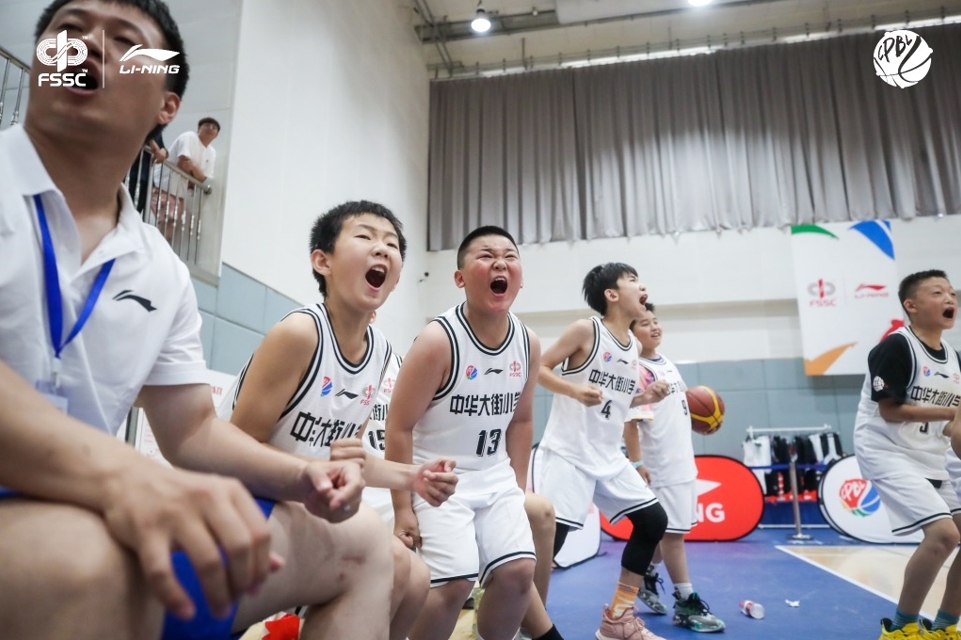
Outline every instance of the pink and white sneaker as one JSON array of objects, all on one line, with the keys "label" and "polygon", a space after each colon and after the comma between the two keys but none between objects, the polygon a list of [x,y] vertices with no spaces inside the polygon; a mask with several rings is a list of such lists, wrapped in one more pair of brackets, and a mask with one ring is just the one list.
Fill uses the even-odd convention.
[{"label": "pink and white sneaker", "polygon": [[613,617],[608,606],[604,607],[601,625],[595,635],[598,640],[666,640],[647,629],[644,623],[635,613],[632,609],[628,609],[618,617]]}]

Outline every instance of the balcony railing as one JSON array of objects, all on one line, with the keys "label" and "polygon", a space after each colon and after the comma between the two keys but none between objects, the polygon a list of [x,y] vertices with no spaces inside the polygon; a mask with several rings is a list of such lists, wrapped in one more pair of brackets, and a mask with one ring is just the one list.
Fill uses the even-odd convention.
[{"label": "balcony railing", "polygon": [[[198,181],[177,167],[175,158],[157,164],[149,147],[145,146],[124,182],[145,222],[157,227],[188,267],[192,276],[216,286],[219,280],[223,211],[222,189]],[[5,49],[0,46],[0,130],[21,122],[29,95],[29,66]]]}]

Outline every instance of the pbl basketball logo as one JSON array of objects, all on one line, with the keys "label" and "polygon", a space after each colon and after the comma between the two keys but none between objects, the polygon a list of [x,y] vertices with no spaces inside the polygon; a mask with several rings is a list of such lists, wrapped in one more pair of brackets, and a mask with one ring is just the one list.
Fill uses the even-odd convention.
[{"label": "pbl basketball logo", "polygon": [[931,376],[931,371],[928,366],[923,366],[922,371],[923,375],[927,377]]},{"label": "pbl basketball logo", "polygon": [[606,352],[603,354],[603,358],[604,362],[609,362],[612,360],[612,356],[610,352]]},{"label": "pbl basketball logo", "polygon": [[840,487],[839,496],[846,510],[855,515],[865,517],[874,514],[880,507],[880,499],[876,490],[869,481],[859,478],[846,480]]},{"label": "pbl basketball logo", "polygon": [[873,60],[877,76],[888,84],[902,89],[913,86],[922,80],[930,70],[933,51],[921,36],[909,30],[896,30],[885,34],[875,47]]},{"label": "pbl basketball logo", "polygon": [[516,360],[511,362],[509,366],[510,372],[510,377],[521,377],[521,370],[522,368],[520,363]]},{"label": "pbl basketball logo", "polygon": [[478,370],[472,365],[468,365],[465,372],[465,377],[470,380],[477,378]]},{"label": "pbl basketball logo", "polygon": [[322,390],[321,395],[325,396],[329,395],[332,390],[332,383],[330,378],[325,376],[323,379]]}]

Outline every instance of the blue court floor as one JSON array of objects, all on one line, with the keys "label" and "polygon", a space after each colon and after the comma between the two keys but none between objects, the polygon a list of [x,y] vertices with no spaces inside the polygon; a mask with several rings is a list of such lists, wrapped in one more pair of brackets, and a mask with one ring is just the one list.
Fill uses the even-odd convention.
[{"label": "blue court floor", "polygon": [[[874,640],[879,636],[879,618],[891,616],[894,606],[890,601],[780,550],[777,546],[797,546],[787,538],[793,529],[760,529],[736,542],[689,542],[687,548],[690,571],[695,587],[714,613],[725,621],[727,630],[713,636],[749,640],[786,640],[803,639],[848,640],[859,638]],[[620,566],[620,558],[624,543],[607,539],[601,543],[600,556],[566,570],[554,570],[548,601],[548,610],[558,629],[567,640],[591,640],[598,626],[602,608],[611,598]],[[656,616],[638,601],[644,620],[653,632],[670,640],[704,638],[709,636],[672,626],[670,615]],[[860,544],[843,538],[831,529],[808,529],[814,540],[802,544],[839,546]],[[749,618],[739,611],[738,602],[747,598],[765,606],[765,618],[760,620]],[[669,593],[661,597],[670,610],[673,599]],[[662,571],[666,589],[672,591],[666,571]],[[787,600],[799,603],[797,607],[788,606]]]}]

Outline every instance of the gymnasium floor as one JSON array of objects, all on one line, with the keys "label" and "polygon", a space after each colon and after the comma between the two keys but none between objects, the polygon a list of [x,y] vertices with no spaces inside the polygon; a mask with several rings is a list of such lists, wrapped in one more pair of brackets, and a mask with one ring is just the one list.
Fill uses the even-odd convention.
[{"label": "gymnasium floor", "polygon": [[[904,567],[915,547],[911,545],[867,545],[844,538],[831,529],[806,529],[812,540],[800,543],[788,540],[793,529],[758,529],[739,541],[721,543],[693,542],[686,545],[694,584],[715,613],[727,623],[726,631],[713,637],[743,640],[875,640],[879,633],[879,619],[891,616],[901,585]],[[569,640],[593,640],[602,607],[609,601],[624,543],[613,541],[603,535],[599,556],[567,570],[553,571],[547,609],[561,633]],[[690,640],[712,637],[673,627],[670,616],[655,616],[637,602],[651,631],[669,640]],[[922,612],[931,619],[937,610],[951,556],[942,569]],[[472,611],[463,611],[450,640],[471,640]],[[765,617],[759,621],[742,615],[737,604],[746,598],[765,606]],[[260,639],[260,629],[252,629],[243,640]],[[669,595],[661,595],[666,604],[673,601]]]}]

